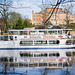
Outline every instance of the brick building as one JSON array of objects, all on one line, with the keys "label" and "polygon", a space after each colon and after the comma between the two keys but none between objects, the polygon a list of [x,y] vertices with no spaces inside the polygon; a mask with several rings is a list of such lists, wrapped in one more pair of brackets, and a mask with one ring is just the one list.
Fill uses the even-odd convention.
[{"label": "brick building", "polygon": [[[70,23],[68,24],[73,23],[75,23],[75,15],[74,15],[69,14],[69,12],[64,11],[63,12],[61,8],[56,8],[53,14],[49,20],[53,25],[65,24]],[[53,9],[54,8],[47,8],[46,11],[41,11],[38,13],[34,13],[33,9],[32,12],[32,24],[39,25],[43,24],[44,18],[46,19],[50,16],[49,15]],[[48,15],[48,13],[49,13],[49,14]],[[44,17],[44,15],[45,15],[45,16]]]}]

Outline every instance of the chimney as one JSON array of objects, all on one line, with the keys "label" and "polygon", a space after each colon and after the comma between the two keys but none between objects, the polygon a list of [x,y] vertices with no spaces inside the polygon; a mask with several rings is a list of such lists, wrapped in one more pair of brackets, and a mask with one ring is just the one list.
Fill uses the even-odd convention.
[{"label": "chimney", "polygon": [[32,14],[34,14],[34,11],[32,9]]}]

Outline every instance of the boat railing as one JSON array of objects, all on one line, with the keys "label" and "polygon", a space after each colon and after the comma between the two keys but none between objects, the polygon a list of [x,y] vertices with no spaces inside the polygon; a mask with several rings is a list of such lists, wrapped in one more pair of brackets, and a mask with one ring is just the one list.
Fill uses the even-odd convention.
[{"label": "boat railing", "polygon": [[10,62],[6,64],[8,65],[7,66],[11,68],[14,67],[22,68],[25,67],[33,67],[46,68],[50,68],[48,69],[53,68],[51,69],[61,68],[66,67],[64,68],[71,67],[71,65],[68,66],[68,64],[63,62],[59,63],[58,62],[56,63],[33,63],[35,64],[30,63],[20,62],[15,63],[17,62],[11,62],[13,63]]}]

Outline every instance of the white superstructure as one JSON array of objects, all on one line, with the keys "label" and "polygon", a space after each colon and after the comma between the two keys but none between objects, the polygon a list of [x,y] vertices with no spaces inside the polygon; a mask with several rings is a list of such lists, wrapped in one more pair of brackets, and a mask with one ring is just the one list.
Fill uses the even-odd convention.
[{"label": "white superstructure", "polygon": [[72,38],[72,36],[71,36],[69,31],[71,31],[71,29],[36,29],[32,30],[9,30],[8,35],[0,35],[0,62],[8,62],[9,64],[9,66],[27,67],[48,67],[46,68],[55,67],[53,66],[58,67],[62,67],[67,64],[69,64],[69,62],[71,62],[72,55],[75,51],[75,42]]}]

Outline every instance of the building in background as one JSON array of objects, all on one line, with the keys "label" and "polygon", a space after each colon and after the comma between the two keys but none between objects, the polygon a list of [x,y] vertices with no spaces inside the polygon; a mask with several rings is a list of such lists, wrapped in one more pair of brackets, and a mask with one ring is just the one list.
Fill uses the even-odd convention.
[{"label": "building in background", "polygon": [[[55,25],[66,24],[75,23],[75,15],[68,14],[70,13],[65,11],[64,10],[63,12],[61,8],[56,8],[53,14],[49,20],[51,23],[51,24]],[[48,8],[44,11],[40,11],[39,13],[34,13],[33,9],[32,12],[32,24],[38,25],[42,25],[45,17],[45,19],[47,19],[52,11],[54,9],[52,8]]]}]

